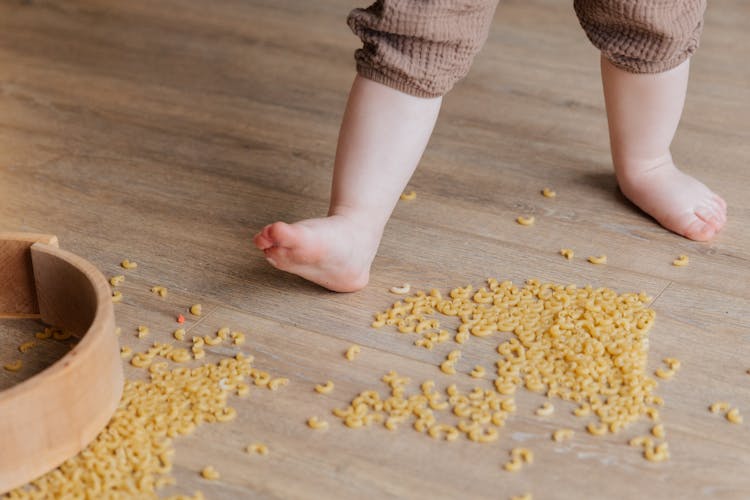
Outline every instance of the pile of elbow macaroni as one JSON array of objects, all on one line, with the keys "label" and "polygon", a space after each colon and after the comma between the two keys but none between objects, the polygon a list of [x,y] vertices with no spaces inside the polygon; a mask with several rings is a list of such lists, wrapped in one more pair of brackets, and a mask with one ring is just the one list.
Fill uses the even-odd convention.
[{"label": "pile of elbow macaroni", "polygon": [[[55,469],[25,486],[9,492],[3,498],[10,500],[24,499],[71,498],[156,498],[156,490],[176,482],[170,474],[174,449],[171,438],[192,433],[202,423],[227,422],[234,419],[237,414],[234,408],[227,406],[227,398],[232,393],[241,396],[247,395],[250,388],[248,381],[252,377],[255,386],[267,387],[273,390],[288,379],[271,379],[269,373],[252,368],[253,357],[239,353],[234,357],[226,357],[215,363],[206,363],[196,367],[176,366],[182,362],[174,360],[172,354],[179,351],[170,344],[156,342],[147,351],[137,354],[138,366],[148,371],[148,380],[126,382],[120,404],[108,425],[87,448]],[[197,492],[192,496],[180,495],[169,497],[173,500],[203,499],[202,492]]]},{"label": "pile of elbow macaroni", "polygon": [[[509,414],[516,411],[514,393],[521,388],[578,403],[574,415],[592,418],[585,429],[592,435],[616,433],[645,415],[658,425],[661,398],[653,393],[658,382],[647,375],[648,334],[656,314],[645,305],[650,299],[644,294],[619,294],[607,288],[578,287],[528,280],[523,287],[489,278],[486,286],[474,291],[472,286],[454,288],[446,298],[436,288],[427,293],[420,291],[397,302],[383,312],[376,314],[372,327],[392,326],[400,333],[421,335],[414,344],[425,347],[425,342],[450,336],[459,345],[467,342],[471,336],[482,337],[509,333],[496,347],[497,357],[492,390],[479,387],[464,393],[453,384],[446,386],[445,395],[436,390],[434,380],[423,381],[418,392],[408,394],[405,389],[410,380],[391,371],[382,378],[391,390],[386,397],[370,389],[357,395],[348,407],[332,411],[348,427],[357,428],[381,422],[390,430],[395,430],[399,424],[409,422],[415,430],[436,439],[455,440],[461,433],[474,442],[490,442],[498,439],[498,429],[504,426]],[[668,459],[667,445],[646,437],[633,445],[644,447],[643,456],[652,462]],[[451,350],[439,367],[444,374],[454,375],[462,351]],[[439,315],[460,318],[460,323],[455,334],[441,329]],[[573,430],[559,429],[550,436],[556,441],[571,439]],[[467,375],[477,379],[485,374],[484,367],[466,368]],[[550,415],[554,408],[546,404],[537,415]],[[449,412],[459,419],[456,424],[446,422]],[[664,437],[663,427],[656,426],[655,438]]]}]

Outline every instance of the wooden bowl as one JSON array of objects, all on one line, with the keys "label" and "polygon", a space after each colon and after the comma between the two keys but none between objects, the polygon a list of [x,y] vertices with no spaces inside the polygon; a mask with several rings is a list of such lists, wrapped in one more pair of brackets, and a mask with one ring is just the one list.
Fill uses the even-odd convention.
[{"label": "wooden bowl", "polygon": [[0,493],[22,485],[59,465],[82,450],[106,425],[117,407],[122,393],[124,379],[115,328],[114,315],[110,289],[104,276],[92,265],[78,256],[59,249],[56,237],[21,233],[0,233],[0,318],[39,318],[45,323],[68,330],[81,337],[79,342],[65,355],[43,371],[0,393]]}]

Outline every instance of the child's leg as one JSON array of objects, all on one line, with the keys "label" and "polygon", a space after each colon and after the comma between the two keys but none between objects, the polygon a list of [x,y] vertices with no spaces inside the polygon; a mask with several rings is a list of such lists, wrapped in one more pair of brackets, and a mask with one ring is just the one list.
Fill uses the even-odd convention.
[{"label": "child's leg", "polygon": [[574,6],[580,22],[591,42],[602,51],[602,75],[609,127],[613,161],[620,188],[627,197],[666,228],[691,239],[704,241],[713,237],[726,222],[726,203],[699,181],[677,169],[672,160],[669,147],[681,116],[686,92],[689,69],[689,58],[697,49],[702,29],[706,0],[574,0]]},{"label": "child's leg", "polygon": [[417,2],[398,0],[378,0],[366,9],[354,9],[348,19],[349,25],[363,42],[363,47],[355,52],[358,75],[353,85],[341,127],[335,163],[330,207],[328,217],[305,220],[291,225],[279,222],[266,226],[253,240],[275,267],[298,275],[334,291],[354,291],[364,287],[386,223],[399,197],[417,165],[432,132],[444,94],[467,73],[475,54],[480,50],[488,33],[497,0],[463,0],[454,4],[443,0],[424,0]]},{"label": "child's leg", "polygon": [[332,192],[328,217],[304,220],[291,225],[279,222],[266,226],[254,239],[256,246],[264,251],[269,262],[279,269],[293,273],[335,291],[347,292],[362,289],[368,283],[370,266],[377,250],[385,225],[401,194],[416,167],[428,141],[439,112],[442,98],[420,98],[403,93],[381,84],[357,76],[352,87],[340,132],[334,170]]},{"label": "child's leg", "polygon": [[694,240],[704,241],[712,238],[726,222],[726,205],[724,200],[699,181],[679,170],[673,162],[669,149],[681,115],[686,93],[689,70],[689,58],[673,69],[657,74],[636,74],[619,69],[606,58],[601,58],[601,69],[610,135],[612,157],[619,186],[625,196],[669,230]]}]

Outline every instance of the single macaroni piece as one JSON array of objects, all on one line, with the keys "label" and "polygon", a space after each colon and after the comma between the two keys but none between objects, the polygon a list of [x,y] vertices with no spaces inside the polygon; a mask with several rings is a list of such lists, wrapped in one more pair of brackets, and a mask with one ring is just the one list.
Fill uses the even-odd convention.
[{"label": "single macaroni piece", "polygon": [[606,264],[607,262],[607,257],[606,255],[603,255],[599,256],[590,256],[587,261],[593,264]]},{"label": "single macaroni piece", "polygon": [[511,497],[511,500],[533,500],[533,497],[531,493],[526,493],[522,495],[518,495]]},{"label": "single macaroni piece", "polygon": [[511,451],[511,457],[514,459],[519,459],[528,464],[532,464],[534,459],[533,453],[530,449],[524,448],[513,448]]},{"label": "single macaroni piece", "polygon": [[460,359],[461,357],[462,352],[459,350],[451,350],[453,351],[449,352],[446,359],[450,361],[454,361],[454,362]]},{"label": "single macaroni piece", "polygon": [[352,361],[357,357],[361,350],[360,346],[356,345],[351,345],[347,350],[345,354],[346,359],[350,361]]},{"label": "single macaroni piece", "polygon": [[664,357],[663,362],[668,365],[671,370],[675,371],[681,368],[681,363],[678,359],[669,357],[671,358],[665,358]]},{"label": "single macaroni piece", "polygon": [[524,226],[529,226],[533,225],[535,221],[535,217],[533,216],[527,216],[529,217],[522,216],[518,216],[516,220],[517,223]]},{"label": "single macaroni piece", "polygon": [[249,394],[250,388],[249,384],[243,383],[238,383],[236,387],[238,397],[239,396],[244,396],[248,394]]},{"label": "single macaroni piece", "polygon": [[183,341],[185,340],[186,331],[182,328],[178,328],[180,329],[176,329],[173,333],[173,336],[176,340]]},{"label": "single macaroni piece", "polygon": [[544,402],[541,407],[536,410],[536,415],[543,416],[549,416],[553,414],[554,412],[554,406],[549,402]]},{"label": "single macaroni piece", "polygon": [[689,262],[689,257],[686,255],[681,255],[676,259],[672,261],[672,266],[682,267],[687,266]]},{"label": "single macaroni piece", "polygon": [[647,460],[653,462],[660,462],[665,461],[669,459],[669,454],[667,442],[663,442],[656,446],[650,445],[645,445],[644,455]]},{"label": "single macaroni piece", "polygon": [[727,411],[729,408],[729,402],[719,401],[710,405],[709,409],[711,413],[718,413],[722,411]]},{"label": "single macaroni piece", "polygon": [[391,287],[389,291],[392,293],[397,294],[408,294],[411,288],[410,283],[406,283],[401,286],[395,286]]},{"label": "single macaroni piece", "polygon": [[187,361],[191,360],[191,356],[189,352],[183,348],[179,348],[181,349],[176,349],[169,353],[169,358],[173,361],[179,363],[187,362]]},{"label": "single macaroni piece", "polygon": [[122,284],[125,280],[125,276],[123,275],[119,275],[111,277],[109,281],[111,286],[118,286]]},{"label": "single macaroni piece", "polygon": [[19,359],[5,364],[3,366],[4,369],[11,372],[16,372],[20,371],[23,365],[23,361]]},{"label": "single macaroni piece", "polygon": [[213,346],[221,344],[224,340],[220,337],[212,337],[207,335],[203,337],[204,342],[206,345]]},{"label": "single macaroni piece", "polygon": [[120,350],[121,356],[122,358],[126,358],[132,355],[132,350],[130,347],[126,346],[122,346]]},{"label": "single macaroni piece", "polygon": [[143,338],[147,336],[150,332],[150,330],[147,326],[141,325],[137,327],[137,334],[138,338]]},{"label": "single macaroni piece", "polygon": [[151,292],[157,294],[161,297],[166,297],[168,293],[168,291],[166,287],[160,286],[156,285],[158,286],[154,286],[151,288]]},{"label": "single macaroni piece", "polygon": [[327,430],[329,426],[328,422],[320,420],[315,415],[307,419],[307,424],[311,429],[320,430]]},{"label": "single macaroni piece", "polygon": [[290,382],[288,378],[275,378],[271,380],[270,380],[267,385],[268,389],[274,391],[281,387],[286,385]]},{"label": "single macaroni piece", "polygon": [[574,435],[574,431],[571,429],[559,429],[554,431],[552,435],[552,439],[556,442],[560,442],[562,441],[571,439]]},{"label": "single macaroni piece", "polygon": [[522,461],[517,458],[513,458],[503,466],[506,471],[515,472],[521,469],[522,465],[523,465]]},{"label": "single macaroni piece", "polygon": [[584,417],[590,415],[591,409],[591,408],[589,404],[582,404],[582,405],[578,407],[573,410],[574,415],[581,417]]},{"label": "single macaroni piece", "polygon": [[123,296],[121,292],[119,291],[114,291],[112,294],[112,302],[114,303],[118,303],[122,301]]},{"label": "single macaroni piece", "polygon": [[470,372],[470,376],[474,378],[482,378],[485,376],[486,372],[485,368],[479,365],[476,365],[472,371]]},{"label": "single macaroni piece", "polygon": [[72,332],[58,329],[54,328],[56,329],[52,329],[52,338],[55,340],[66,340],[72,337]]},{"label": "single macaroni piece", "polygon": [[653,439],[649,436],[638,436],[630,439],[629,444],[631,447],[653,447]]},{"label": "single macaroni piece", "polygon": [[201,316],[202,312],[202,305],[200,304],[194,304],[189,308],[189,312],[193,315],[196,316]]},{"label": "single macaroni piece", "polygon": [[556,193],[555,191],[550,189],[550,188],[545,187],[541,192],[543,196],[548,198],[552,198],[556,197]]},{"label": "single macaroni piece", "polygon": [[204,468],[201,472],[201,476],[204,478],[208,480],[217,480],[221,477],[219,473],[214,467],[209,465]]},{"label": "single macaroni piece", "polygon": [[204,358],[205,356],[205,350],[200,347],[196,346],[192,346],[191,350],[193,354],[194,359],[198,360]]},{"label": "single macaroni piece", "polygon": [[128,269],[128,270],[137,268],[138,264],[135,262],[131,261],[128,259],[124,259],[120,264],[124,269]]},{"label": "single macaroni piece", "polygon": [[19,345],[18,350],[22,353],[26,353],[36,345],[36,341],[30,340]]},{"label": "single macaroni piece", "polygon": [[671,379],[674,375],[675,374],[674,370],[670,369],[657,368],[654,373],[658,377],[664,379]]},{"label": "single macaroni piece", "polygon": [[329,380],[324,384],[319,384],[315,386],[315,391],[322,394],[328,394],[332,392],[334,388],[334,384],[333,382]]},{"label": "single macaroni piece", "polygon": [[228,407],[224,407],[219,411],[214,414],[218,422],[227,422],[232,420],[236,418],[238,412],[234,408]]},{"label": "single macaroni piece", "polygon": [[661,439],[665,437],[665,430],[663,424],[658,424],[653,427],[652,426],[651,432],[654,437]]},{"label": "single macaroni piece", "polygon": [[415,191],[411,190],[412,191],[402,193],[400,196],[401,201],[402,200],[407,200],[405,201],[413,200],[415,199],[417,195]]},{"label": "single macaroni piece", "polygon": [[565,259],[569,260],[573,259],[574,255],[574,251],[572,249],[566,248],[562,248],[561,250],[560,248],[560,253]]},{"label": "single macaroni piece", "polygon": [[598,425],[592,422],[587,425],[587,430],[590,434],[598,436],[602,435],[607,434],[608,430],[608,426],[606,424],[602,424]]},{"label": "single macaroni piece", "polygon": [[233,340],[233,344],[236,345],[241,345],[245,343],[246,337],[244,333],[239,331],[235,331],[231,333],[231,336]]},{"label": "single macaroni piece", "polygon": [[265,444],[259,443],[254,443],[249,445],[246,449],[247,453],[253,453],[261,455],[266,455],[270,452],[268,448]]},{"label": "single macaroni piece", "polygon": [[738,408],[733,408],[727,412],[726,415],[726,419],[730,422],[736,424],[740,424],[743,422],[743,418],[741,414],[740,413]]},{"label": "single macaroni piece", "polygon": [[456,374],[455,365],[454,367],[454,362],[449,360],[445,360],[447,361],[443,361],[440,365],[440,369],[443,373],[447,374],[452,375]]}]

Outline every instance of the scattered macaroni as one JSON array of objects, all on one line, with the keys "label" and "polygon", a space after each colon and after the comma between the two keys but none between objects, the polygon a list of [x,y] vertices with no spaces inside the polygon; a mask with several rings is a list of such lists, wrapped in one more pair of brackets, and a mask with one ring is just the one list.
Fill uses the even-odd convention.
[{"label": "scattered macaroni", "polygon": [[686,255],[681,255],[676,259],[672,261],[672,266],[682,267],[687,266],[689,262],[689,257]]},{"label": "scattered macaroni", "polygon": [[559,429],[554,431],[552,435],[552,439],[556,442],[560,442],[562,441],[571,439],[574,435],[574,431],[571,429]]},{"label": "scattered macaroni", "polygon": [[592,263],[593,264],[606,264],[607,262],[607,257],[606,255],[603,255],[599,256],[592,256],[588,257],[588,262]]},{"label": "scattered macaroni", "polygon": [[348,361],[352,361],[357,357],[361,350],[361,348],[357,345],[351,345],[347,350],[345,354],[345,356]]},{"label": "scattered macaroni", "polygon": [[202,305],[200,304],[194,304],[189,308],[189,312],[193,315],[196,316],[201,316],[202,312]]},{"label": "scattered macaroni", "polygon": [[657,368],[654,373],[658,377],[662,379],[671,379],[674,375],[675,374],[674,370],[670,369]]},{"label": "scattered macaroni", "polygon": [[329,380],[324,384],[319,384],[315,386],[315,391],[322,394],[329,394],[333,391],[334,387],[334,383],[333,382]]},{"label": "scattered macaroni", "polygon": [[118,286],[122,284],[125,280],[125,276],[123,275],[118,275],[110,278],[109,282],[111,286]]},{"label": "scattered macaroni", "polygon": [[566,248],[562,248],[561,250],[560,248],[560,253],[565,259],[569,260],[573,259],[574,255],[574,251],[572,249]]},{"label": "scattered macaroni", "polygon": [[652,426],[651,432],[654,437],[661,439],[663,439],[666,435],[663,424],[658,424],[653,427]]},{"label": "scattered macaroni", "polygon": [[711,413],[718,413],[722,411],[727,411],[729,408],[729,403],[723,401],[719,401],[710,405],[709,409]]},{"label": "scattered macaroni", "polygon": [[484,377],[486,373],[485,368],[479,365],[476,365],[472,371],[470,372],[470,376],[473,378],[482,378]]},{"label": "scattered macaroni", "polygon": [[217,480],[221,477],[219,473],[214,467],[209,465],[204,468],[201,472],[201,476],[204,478],[208,480]]},{"label": "scattered macaroni", "polygon": [[317,416],[313,416],[307,419],[307,424],[311,429],[320,430],[327,430],[329,426],[328,422],[319,420]]},{"label": "scattered macaroni", "polygon": [[520,225],[526,226],[530,226],[534,224],[535,220],[535,216],[518,216],[516,220],[516,222]]},{"label": "scattered macaroni", "polygon": [[137,327],[137,337],[139,338],[143,338],[147,336],[150,332],[150,330],[147,326],[141,325]]},{"label": "scattered macaroni", "polygon": [[743,422],[743,418],[739,411],[739,409],[735,408],[731,408],[726,414],[726,419],[730,422],[736,424],[740,424]]},{"label": "scattered macaroni", "polygon": [[289,379],[287,378],[274,378],[269,381],[267,385],[268,389],[274,391],[281,387],[285,386],[289,383]]},{"label": "scattered macaroni", "polygon": [[132,355],[133,352],[131,348],[127,346],[122,346],[120,350],[121,357],[124,359]]},{"label": "scattered macaroni", "polygon": [[5,364],[3,366],[4,369],[11,372],[16,372],[20,371],[23,365],[23,361],[19,359]]},{"label": "scattered macaroni", "polygon": [[157,294],[161,297],[166,297],[168,293],[168,291],[166,287],[160,286],[156,285],[158,286],[154,286],[151,288],[151,292]]},{"label": "scattered macaroni", "polygon": [[176,340],[180,341],[184,341],[186,333],[185,329],[181,328],[178,329],[177,329],[173,332],[173,336]]},{"label": "scattered macaroni", "polygon": [[250,444],[246,449],[247,453],[254,453],[260,455],[266,455],[270,452],[268,448],[265,444],[259,443]]},{"label": "scattered macaroni", "polygon": [[20,344],[18,348],[18,349],[21,353],[25,353],[32,349],[36,344],[36,342],[32,340]]},{"label": "scattered macaroni", "polygon": [[122,301],[123,296],[121,292],[119,291],[114,291],[112,294],[112,302],[114,303],[118,303]]},{"label": "scattered macaroni", "polygon": [[399,287],[395,286],[391,287],[389,291],[392,293],[397,294],[406,294],[410,292],[411,286],[408,282],[403,285]]},{"label": "scattered macaroni", "polygon": [[135,262],[131,261],[127,259],[124,259],[120,264],[124,269],[128,269],[128,270],[137,268],[138,264]]},{"label": "scattered macaroni", "polygon": [[549,416],[553,414],[554,412],[554,406],[549,402],[544,402],[540,408],[539,408],[535,411],[536,415],[543,416]]},{"label": "scattered macaroni", "polygon": [[550,188],[545,187],[541,192],[543,196],[548,198],[552,198],[556,197],[556,193],[555,191],[550,189]]},{"label": "scattered macaroni", "polygon": [[401,201],[402,200],[407,200],[407,201],[415,199],[417,195],[415,191],[411,190],[412,191],[402,193],[400,196]]}]

